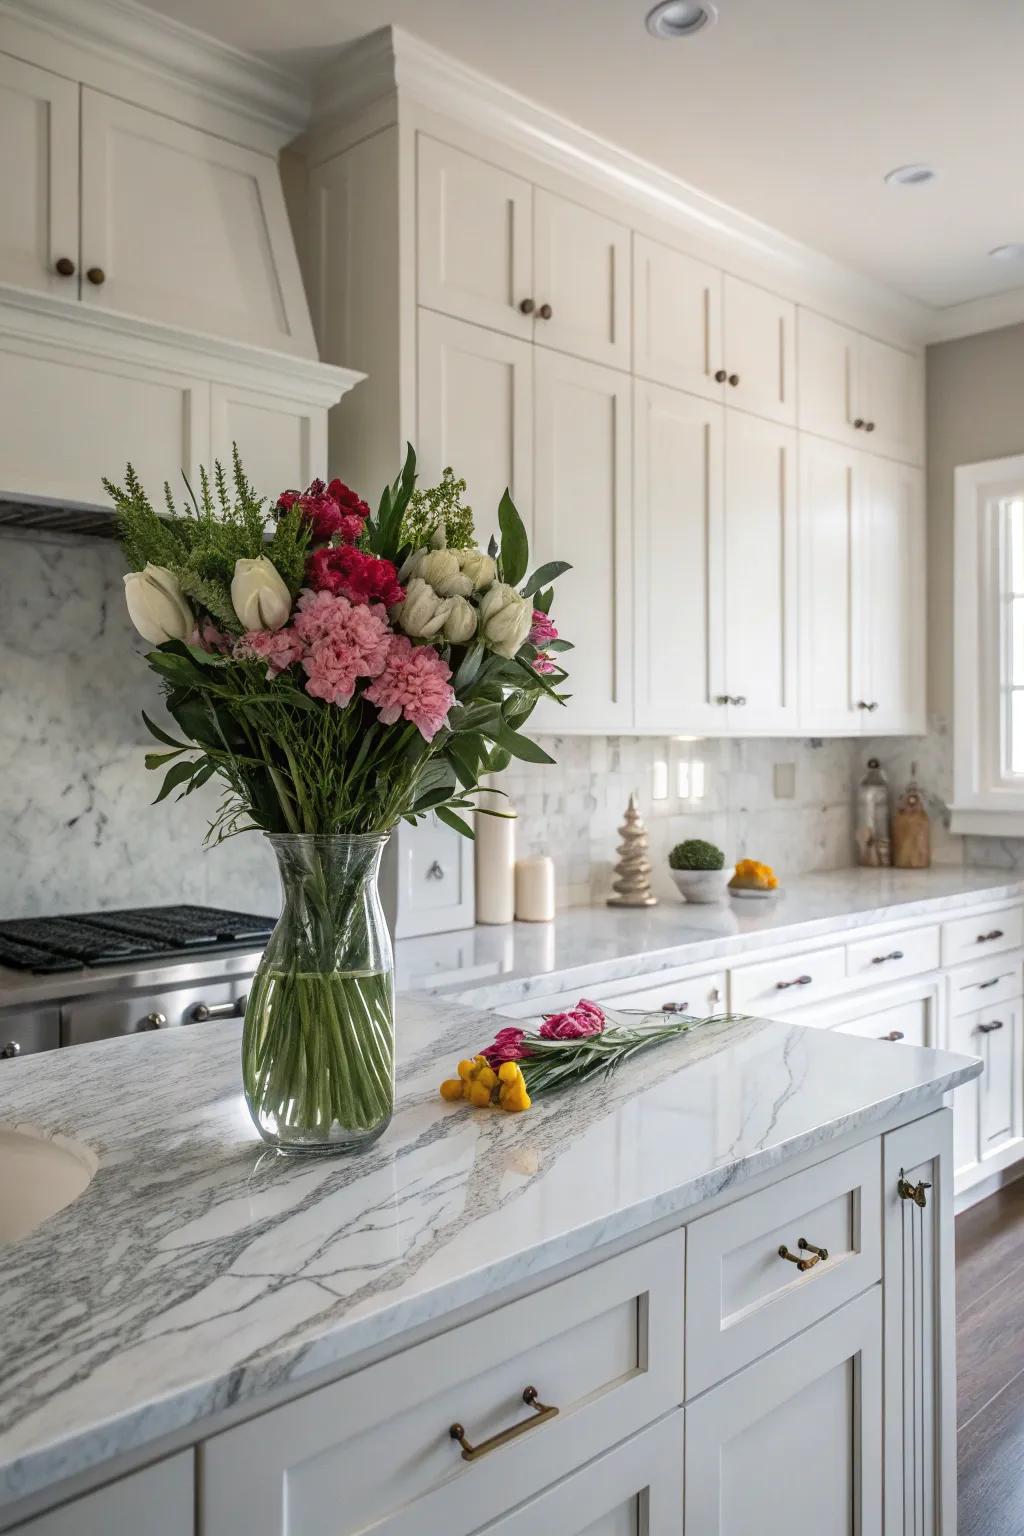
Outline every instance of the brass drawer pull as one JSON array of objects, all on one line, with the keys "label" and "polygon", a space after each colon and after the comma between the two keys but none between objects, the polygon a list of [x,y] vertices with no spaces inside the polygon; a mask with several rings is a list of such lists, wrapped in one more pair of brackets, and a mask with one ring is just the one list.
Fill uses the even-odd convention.
[{"label": "brass drawer pull", "polygon": [[1000,1020],[987,1022],[979,1023],[978,1028],[979,1032],[986,1034],[1004,1029],[1004,1022]]},{"label": "brass drawer pull", "polygon": [[777,990],[784,990],[796,986],[805,986],[812,983],[812,976],[804,974],[790,981],[780,981],[775,984]]},{"label": "brass drawer pull", "polygon": [[535,1410],[535,1416],[501,1431],[475,1446],[468,1441],[463,1426],[457,1422],[451,1425],[449,1434],[452,1439],[458,1441],[462,1448],[462,1460],[471,1461],[479,1458],[517,1438],[557,1415],[559,1411],[557,1406],[545,1405],[539,1401],[536,1389],[530,1385],[522,1392],[522,1401]]},{"label": "brass drawer pull", "polygon": [[1004,936],[1004,931],[999,929],[993,929],[987,933],[978,935],[975,942],[982,943],[997,940]]},{"label": "brass drawer pull", "polygon": [[[798,1242],[798,1248],[803,1252],[805,1256],[791,1253],[785,1244],[780,1245],[778,1251],[779,1257],[795,1264],[800,1272],[806,1272],[822,1261],[828,1259],[828,1250],[815,1246],[802,1237]],[[806,1256],[808,1252],[811,1256]]]},{"label": "brass drawer pull", "polygon": [[897,949],[886,954],[873,957],[872,962],[873,965],[879,965],[888,961],[896,961],[904,958],[904,951]]},{"label": "brass drawer pull", "polygon": [[895,1042],[905,1039],[904,1032],[899,1030],[893,1030],[878,1038],[883,1041]]},{"label": "brass drawer pull", "polygon": [[667,1002],[661,1005],[661,1012],[668,1014],[686,1014],[689,1010],[689,1003],[685,1001],[683,1002]]},{"label": "brass drawer pull", "polygon": [[916,1185],[911,1185],[901,1173],[897,1186],[897,1193],[901,1199],[912,1201],[921,1208],[925,1208],[927,1202],[925,1192],[932,1187],[929,1182],[921,1181]]}]

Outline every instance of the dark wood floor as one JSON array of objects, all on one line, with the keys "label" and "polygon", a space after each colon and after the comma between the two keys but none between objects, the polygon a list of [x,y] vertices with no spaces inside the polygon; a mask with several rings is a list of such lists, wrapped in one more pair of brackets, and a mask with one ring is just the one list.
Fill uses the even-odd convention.
[{"label": "dark wood floor", "polygon": [[958,1401],[959,1536],[1024,1536],[1024,1182],[1022,1178],[964,1213],[956,1221]]}]

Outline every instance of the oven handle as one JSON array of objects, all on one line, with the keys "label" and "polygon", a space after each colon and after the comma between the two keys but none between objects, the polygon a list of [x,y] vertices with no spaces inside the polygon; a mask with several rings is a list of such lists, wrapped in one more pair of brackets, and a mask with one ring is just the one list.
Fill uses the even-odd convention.
[{"label": "oven handle", "polygon": [[243,1016],[247,1005],[247,996],[243,996],[230,1002],[210,1004],[199,1002],[191,1009],[188,1022],[198,1022]]}]

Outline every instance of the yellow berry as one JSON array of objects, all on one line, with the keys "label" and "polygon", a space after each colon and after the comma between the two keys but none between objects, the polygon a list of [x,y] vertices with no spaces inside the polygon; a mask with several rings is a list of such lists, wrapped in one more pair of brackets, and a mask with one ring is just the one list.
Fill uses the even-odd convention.
[{"label": "yellow berry", "polygon": [[465,1081],[471,1080],[475,1074],[475,1067],[473,1061],[465,1059],[458,1062],[457,1070],[459,1078]]},{"label": "yellow berry", "polygon": [[531,1100],[524,1087],[516,1087],[508,1092],[504,1098],[502,1107],[509,1113],[518,1113],[527,1110],[531,1105]]},{"label": "yellow berry", "polygon": [[489,1090],[493,1089],[498,1084],[498,1076],[488,1064],[479,1069],[477,1077],[477,1081]]},{"label": "yellow berry", "polygon": [[476,1107],[486,1107],[490,1105],[491,1099],[490,1089],[475,1080],[470,1086],[468,1093],[469,1101]]},{"label": "yellow berry", "polygon": [[450,1102],[461,1100],[464,1096],[464,1085],[461,1078],[445,1080],[440,1086],[440,1093],[442,1098]]},{"label": "yellow berry", "polygon": [[501,1082],[505,1084],[513,1084],[522,1079],[521,1071],[517,1063],[513,1062],[506,1062],[501,1064],[498,1070],[498,1077]]}]

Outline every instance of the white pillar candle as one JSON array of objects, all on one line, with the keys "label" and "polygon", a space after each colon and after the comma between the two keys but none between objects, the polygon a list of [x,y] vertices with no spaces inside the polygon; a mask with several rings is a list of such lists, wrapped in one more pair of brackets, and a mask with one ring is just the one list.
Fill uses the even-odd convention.
[{"label": "white pillar candle", "polygon": [[515,915],[517,920],[533,922],[548,922],[553,920],[555,915],[555,871],[552,859],[547,856],[532,856],[517,861],[515,865]]},{"label": "white pillar candle", "polygon": [[515,820],[514,807],[506,797],[486,790],[478,796],[478,804],[503,812],[502,816],[486,815],[479,811],[474,814],[476,839],[475,853],[476,922],[484,924],[509,924],[514,920]]}]

